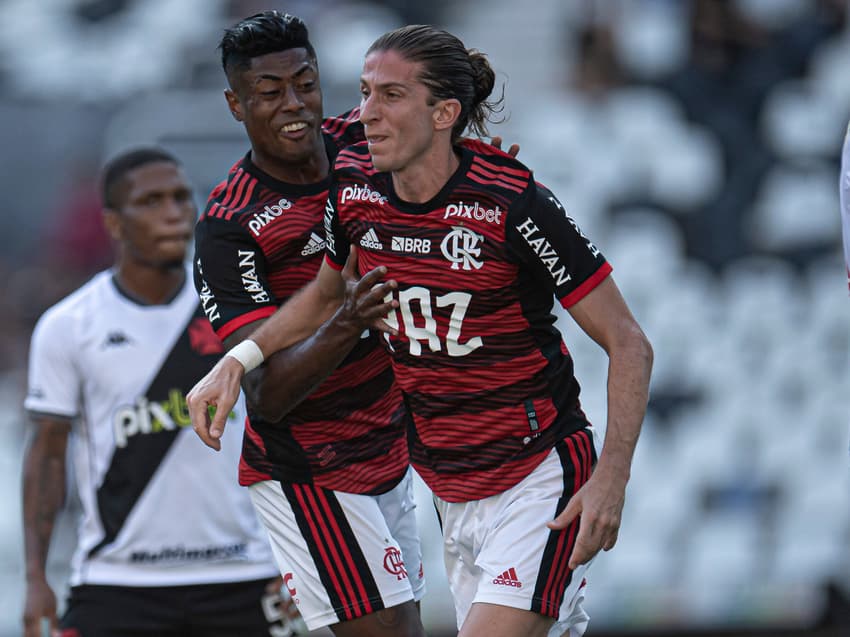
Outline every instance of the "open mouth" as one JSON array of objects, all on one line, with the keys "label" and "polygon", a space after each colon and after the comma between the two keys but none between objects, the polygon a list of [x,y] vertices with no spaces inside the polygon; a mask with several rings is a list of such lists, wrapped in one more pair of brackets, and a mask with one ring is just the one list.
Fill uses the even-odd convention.
[{"label": "open mouth", "polygon": [[297,136],[308,128],[308,123],[301,121],[303,122],[293,122],[285,125],[280,128],[280,132],[285,136]]}]

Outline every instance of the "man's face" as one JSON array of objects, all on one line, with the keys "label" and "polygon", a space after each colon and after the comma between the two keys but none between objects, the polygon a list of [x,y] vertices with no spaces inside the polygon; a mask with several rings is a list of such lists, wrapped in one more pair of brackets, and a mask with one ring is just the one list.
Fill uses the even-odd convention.
[{"label": "man's face", "polygon": [[170,267],[180,264],[185,260],[196,216],[196,209],[189,183],[182,169],[173,163],[165,161],[156,161],[138,167],[126,173],[119,187],[120,209],[108,212],[107,225],[112,236],[121,244],[124,257],[139,263],[157,268]]},{"label": "man's face", "polygon": [[427,154],[433,141],[435,129],[435,113],[438,102],[432,98],[430,91],[419,79],[422,68],[421,63],[408,61],[395,51],[374,51],[367,56],[361,77],[361,117],[374,167],[380,171],[402,171]]},{"label": "man's face", "polygon": [[321,91],[317,63],[304,48],[295,48],[252,58],[250,69],[238,73],[233,90],[226,91],[228,104],[234,117],[243,123],[255,153],[265,160],[297,164],[309,160],[316,154],[325,152],[321,134],[323,116]]}]

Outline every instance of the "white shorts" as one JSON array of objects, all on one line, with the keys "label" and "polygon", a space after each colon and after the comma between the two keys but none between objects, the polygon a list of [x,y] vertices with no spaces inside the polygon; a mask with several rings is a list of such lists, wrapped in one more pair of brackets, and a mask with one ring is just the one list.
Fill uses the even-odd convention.
[{"label": "white shorts", "polygon": [[359,617],[412,600],[418,601],[426,592],[420,542],[414,509],[412,473],[409,469],[401,482],[389,492],[376,496],[345,493],[310,485],[264,481],[250,486],[249,491],[260,520],[268,532],[273,552],[287,588],[310,630]]},{"label": "white shorts", "polygon": [[585,592],[587,564],[571,571],[567,564],[576,539],[578,519],[563,531],[552,531],[545,524],[563,510],[572,494],[589,478],[595,458],[593,435],[589,428],[575,433],[557,445],[544,460],[522,481],[507,491],[481,500],[458,503],[447,502],[435,496],[435,502],[441,521],[444,538],[444,557],[449,584],[454,598],[458,629],[462,626],[473,603],[482,602],[533,611],[556,619],[548,635],[579,637],[584,633],[589,618],[582,607]]}]

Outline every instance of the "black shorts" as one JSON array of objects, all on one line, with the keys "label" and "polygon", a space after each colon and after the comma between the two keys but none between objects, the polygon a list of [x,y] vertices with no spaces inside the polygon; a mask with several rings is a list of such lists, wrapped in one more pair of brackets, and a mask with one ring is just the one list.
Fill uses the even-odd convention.
[{"label": "black shorts", "polygon": [[284,630],[277,604],[279,596],[266,594],[265,589],[269,579],[231,583],[165,587],[133,587],[94,585],[83,585],[71,588],[67,609],[60,622],[63,637],[264,637],[291,634]]}]

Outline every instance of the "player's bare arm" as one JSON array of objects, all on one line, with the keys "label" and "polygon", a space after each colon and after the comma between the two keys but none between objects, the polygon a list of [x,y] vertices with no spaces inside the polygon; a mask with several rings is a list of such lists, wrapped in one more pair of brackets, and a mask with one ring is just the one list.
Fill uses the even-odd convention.
[{"label": "player's bare arm", "polygon": [[[324,264],[315,279],[296,294],[250,336],[264,359],[313,335],[327,319],[334,317],[333,327],[318,338],[326,357],[314,362],[306,363],[311,347],[317,346],[315,339],[308,345],[280,358],[273,366],[281,371],[269,377],[268,392],[263,396],[254,396],[259,405],[274,399],[281,414],[290,409],[331,372],[356,342],[356,335],[368,326],[389,330],[381,319],[393,305],[383,302],[395,282],[380,283],[387,270],[378,267],[356,282],[353,277],[356,254],[352,253],[344,274]],[[227,415],[238,400],[240,385],[245,372],[245,365],[232,355],[226,355],[192,390],[187,397],[187,404],[194,429],[205,444],[218,451]],[[272,390],[272,380],[287,378],[290,390],[284,394],[277,382]],[[288,379],[285,373],[296,373],[296,378]],[[299,370],[295,365],[299,362],[307,367]],[[340,349],[352,338],[348,349]],[[210,407],[216,408],[210,416]],[[336,358],[336,364],[328,366]]]},{"label": "player's bare arm", "polygon": [[608,278],[568,311],[581,328],[607,352],[609,358],[608,381],[608,409],[607,428],[601,454],[592,476],[570,500],[565,509],[548,525],[554,529],[564,529],[580,514],[579,531],[569,565],[571,569],[588,561],[601,549],[610,550],[616,544],[633,455],[646,409],[653,354],[651,345],[632,315],[612,278]]},{"label": "player's bare arm", "polygon": [[66,452],[71,423],[67,420],[44,415],[33,415],[32,420],[35,427],[35,433],[25,457],[23,472],[23,508],[26,573],[26,596],[23,615],[24,637],[42,637],[41,620],[46,617],[50,625],[51,634],[58,629],[56,598],[46,579],[46,561],[56,516],[63,504],[65,496]]},{"label": "player's bare arm", "polygon": [[[393,281],[378,285],[386,270],[379,268],[358,279],[353,268],[353,258],[342,272],[345,285],[344,300],[332,317],[307,339],[271,355],[261,367],[246,374],[241,384],[249,403],[262,418],[270,422],[277,422],[309,395],[335,370],[360,339],[364,331],[378,325],[387,330],[383,319],[395,304],[384,300],[388,290],[396,286]],[[247,336],[239,331],[229,338],[243,339]],[[227,347],[232,346],[228,338]]]},{"label": "player's bare arm", "polygon": [[[340,274],[329,268],[323,267],[316,279],[305,286],[255,331],[251,333],[250,339],[259,350],[261,361],[277,351],[307,338],[338,308],[344,293],[344,284]],[[223,357],[204,378],[197,383],[187,396],[187,405],[194,430],[207,446],[219,450],[227,415],[238,400],[241,382],[245,372],[245,364],[231,354]],[[216,408],[211,416],[210,407]]]}]

